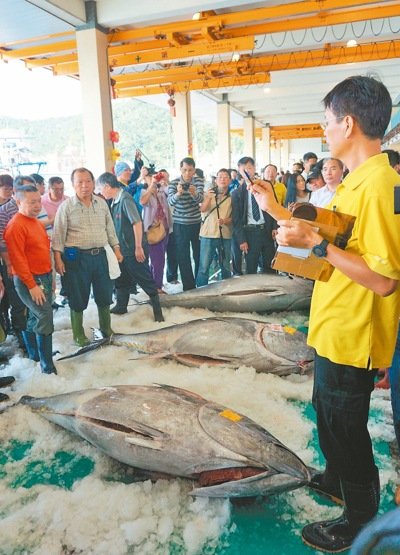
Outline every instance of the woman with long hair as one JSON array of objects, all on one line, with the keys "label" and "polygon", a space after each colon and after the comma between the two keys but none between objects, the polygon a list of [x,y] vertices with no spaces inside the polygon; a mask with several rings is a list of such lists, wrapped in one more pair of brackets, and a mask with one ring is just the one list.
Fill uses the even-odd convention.
[{"label": "woman with long hair", "polygon": [[296,173],[292,173],[288,178],[287,183],[287,191],[286,195],[285,206],[290,210],[292,209],[295,203],[302,202],[308,202],[310,197],[310,193],[306,190],[306,183],[304,177],[300,174]]}]

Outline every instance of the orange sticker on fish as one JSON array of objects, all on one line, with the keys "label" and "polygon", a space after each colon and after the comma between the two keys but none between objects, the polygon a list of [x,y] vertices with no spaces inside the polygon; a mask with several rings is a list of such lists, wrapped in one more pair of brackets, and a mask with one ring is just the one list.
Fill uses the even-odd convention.
[{"label": "orange sticker on fish", "polygon": [[227,409],[218,414],[221,416],[230,420],[234,422],[237,422],[241,420],[242,418],[243,417],[236,413],[231,410]]},{"label": "orange sticker on fish", "polygon": [[285,332],[290,334],[292,335],[297,332],[296,328],[295,328],[288,326],[284,326],[283,328]]}]

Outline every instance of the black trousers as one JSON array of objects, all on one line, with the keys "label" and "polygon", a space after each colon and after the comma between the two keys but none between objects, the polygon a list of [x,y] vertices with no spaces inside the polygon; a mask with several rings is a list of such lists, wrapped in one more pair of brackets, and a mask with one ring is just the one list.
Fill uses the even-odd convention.
[{"label": "black trousers", "polygon": [[231,246],[232,268],[233,274],[236,275],[243,275],[242,266],[242,252],[240,249],[238,239],[237,239],[234,234],[232,237]]},{"label": "black trousers", "polygon": [[315,354],[313,403],[317,416],[317,424],[320,447],[326,459],[328,469],[338,475],[341,480],[357,484],[368,484],[376,477],[376,470],[370,437],[367,426],[371,393],[374,388],[375,370],[369,370],[343,365],[335,364],[328,359]]},{"label": "black trousers", "polygon": [[166,257],[167,264],[166,277],[168,282],[170,283],[174,281],[177,281],[178,277],[178,265],[176,249],[175,237],[174,232],[170,233],[168,238],[167,253],[167,259]]},{"label": "black trousers", "polygon": [[272,238],[272,231],[263,227],[255,227],[253,228],[246,229],[246,233],[248,246],[248,252],[245,256],[246,268],[246,274],[256,274],[260,259],[263,273],[275,273],[270,266],[275,255],[275,244]]},{"label": "black trousers", "polygon": [[[199,235],[201,223],[189,224],[182,224],[174,223],[173,228],[175,239],[178,264],[183,286],[183,290],[195,289],[195,281],[199,267],[200,251],[200,242]],[[195,268],[194,274],[192,267],[190,247],[191,247]]]},{"label": "black trousers", "polygon": [[158,294],[156,285],[152,276],[148,263],[147,248],[145,249],[146,259],[144,262],[140,262],[133,256],[125,256],[123,260],[120,264],[121,274],[115,281],[115,287],[118,289],[131,287],[132,282],[138,283],[145,292],[150,297],[154,296]]},{"label": "black trousers", "polygon": [[16,291],[13,280],[7,273],[6,265],[2,264],[0,266],[0,270],[5,289],[5,294],[1,302],[1,309],[4,313],[4,324],[7,328],[8,320],[8,310],[10,307],[11,324],[13,329],[18,332],[26,329],[27,315],[27,308],[20,298]]}]

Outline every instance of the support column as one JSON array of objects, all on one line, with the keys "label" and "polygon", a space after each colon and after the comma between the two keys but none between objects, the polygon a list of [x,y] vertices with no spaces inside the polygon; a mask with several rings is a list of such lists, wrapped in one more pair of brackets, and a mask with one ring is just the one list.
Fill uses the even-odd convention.
[{"label": "support column", "polygon": [[[112,143],[110,139],[110,132],[113,128],[109,68],[107,52],[108,45],[107,32],[96,25],[95,14],[91,13],[92,18],[89,24],[77,30],[76,34],[79,68],[82,96],[83,120],[86,164],[96,177],[105,171],[111,171],[114,164],[112,157]],[[94,3],[86,2],[92,9]]]},{"label": "support column", "polygon": [[218,167],[231,168],[231,145],[230,122],[230,102],[224,101],[217,104],[217,146],[218,161],[217,163]]},{"label": "support column", "polygon": [[286,140],[281,140],[281,149],[280,164],[280,168],[278,168],[278,170],[283,169],[285,172],[287,168],[288,170],[289,164],[289,140],[285,139]]},{"label": "support column", "polygon": [[255,159],[255,121],[253,116],[251,112],[249,112],[249,115],[243,118],[244,143],[244,151],[243,156],[249,156]]},{"label": "support column", "polygon": [[178,168],[181,160],[187,156],[193,156],[192,132],[191,105],[190,92],[186,93],[177,93],[174,95],[175,103],[176,115],[173,119],[174,146],[175,160],[175,167]]},{"label": "support column", "polygon": [[270,142],[271,133],[270,132],[270,127],[268,123],[265,127],[262,127],[261,135],[262,151],[263,155],[262,159],[262,163],[265,165],[271,162],[270,157],[271,157]]}]

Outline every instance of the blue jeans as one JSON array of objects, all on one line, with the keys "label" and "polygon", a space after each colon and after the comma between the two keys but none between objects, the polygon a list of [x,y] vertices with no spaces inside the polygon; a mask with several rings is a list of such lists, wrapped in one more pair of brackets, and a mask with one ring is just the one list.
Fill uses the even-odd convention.
[{"label": "blue jeans", "polygon": [[[196,285],[199,286],[207,285],[209,277],[209,269],[216,251],[218,252],[218,260],[222,259],[221,250],[221,238],[214,238],[200,237],[200,258],[199,269],[196,280]],[[224,256],[223,263],[221,267],[221,271],[222,279],[230,278],[232,274],[230,268],[231,239],[222,239],[224,248]]]},{"label": "blue jeans", "polygon": [[52,294],[52,274],[50,271],[49,273],[40,275],[35,275],[34,278],[37,284],[42,285],[46,300],[42,305],[36,304],[33,300],[27,287],[17,276],[14,276],[14,282],[15,288],[21,300],[28,309],[28,315],[26,327],[26,330],[41,335],[48,335],[52,334],[54,330],[53,323]]},{"label": "blue jeans", "polygon": [[391,390],[391,401],[393,414],[393,418],[396,436],[398,444],[400,451],[400,326],[398,332],[397,340],[391,366],[389,369],[389,374]]}]

